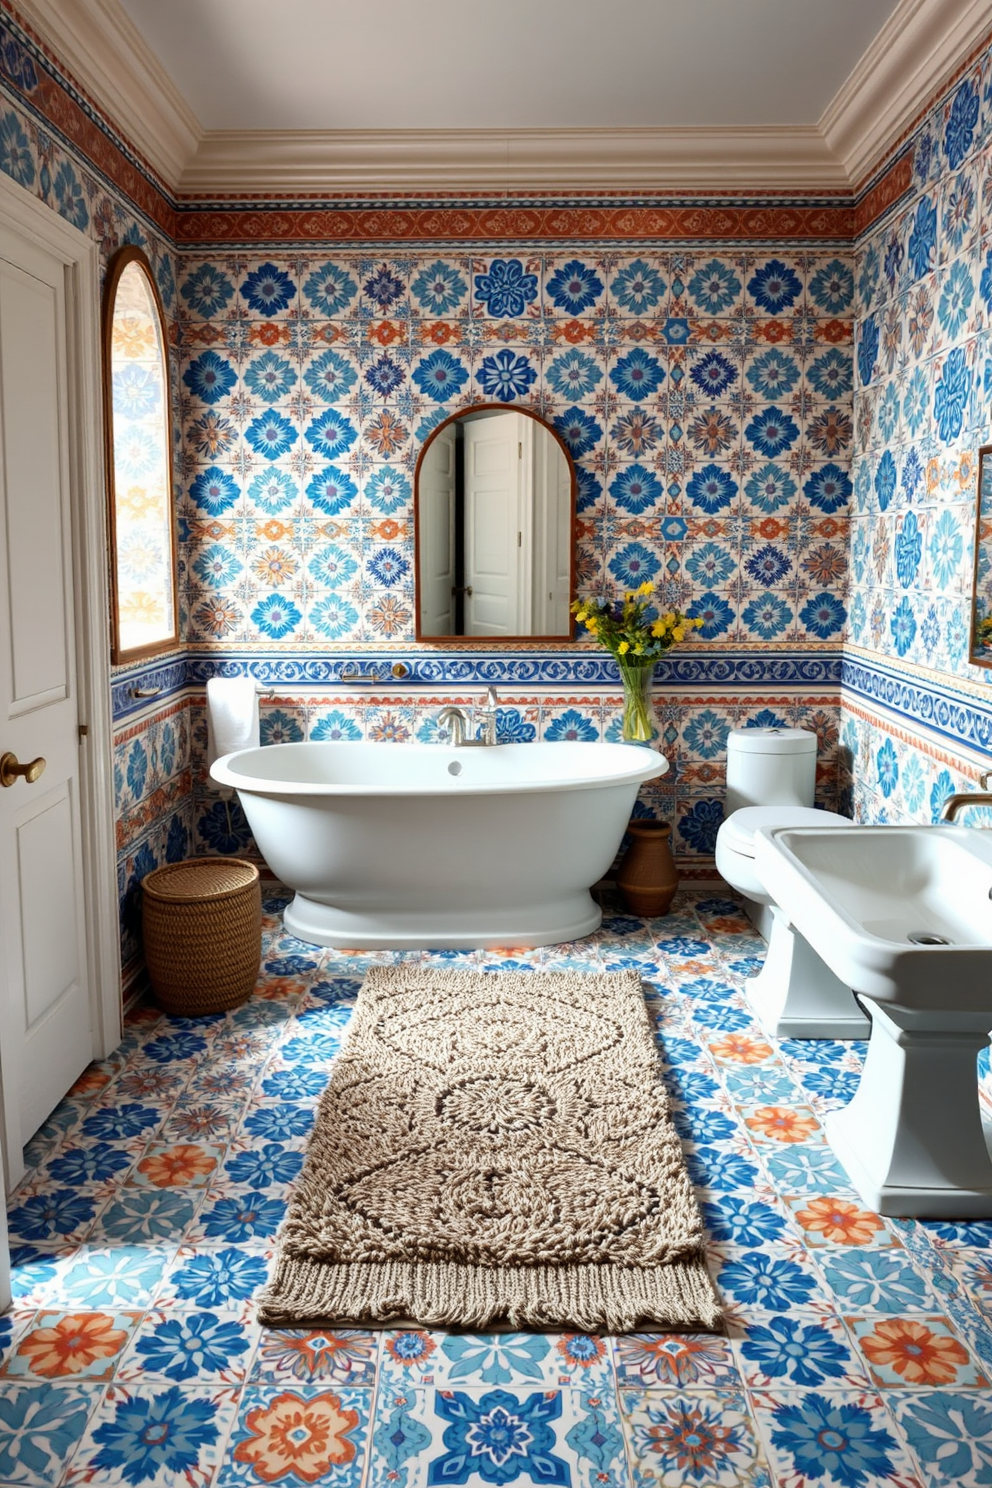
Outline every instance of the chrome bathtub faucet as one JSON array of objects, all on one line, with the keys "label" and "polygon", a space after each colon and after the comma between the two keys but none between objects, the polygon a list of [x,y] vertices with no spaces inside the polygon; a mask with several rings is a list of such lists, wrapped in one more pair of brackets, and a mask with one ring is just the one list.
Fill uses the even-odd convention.
[{"label": "chrome bathtub faucet", "polygon": [[481,737],[470,737],[470,721],[463,708],[455,705],[449,705],[440,710],[437,721],[439,726],[450,728],[452,747],[484,747],[495,746],[497,742],[497,713],[498,701],[495,687],[489,686],[484,703],[473,710],[473,722],[481,725],[482,730]]}]

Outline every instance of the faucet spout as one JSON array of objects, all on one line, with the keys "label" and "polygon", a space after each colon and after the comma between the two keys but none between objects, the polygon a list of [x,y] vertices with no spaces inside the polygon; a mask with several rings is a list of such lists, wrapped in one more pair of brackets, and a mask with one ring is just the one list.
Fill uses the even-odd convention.
[{"label": "faucet spout", "polygon": [[448,705],[440,710],[438,717],[438,726],[450,728],[451,742],[454,747],[463,747],[466,743],[468,728],[468,719],[463,709],[455,705]]},{"label": "faucet spout", "polygon": [[992,806],[992,792],[984,791],[977,792],[960,792],[951,794],[945,799],[939,814],[939,822],[953,823],[961,811],[972,806]]}]

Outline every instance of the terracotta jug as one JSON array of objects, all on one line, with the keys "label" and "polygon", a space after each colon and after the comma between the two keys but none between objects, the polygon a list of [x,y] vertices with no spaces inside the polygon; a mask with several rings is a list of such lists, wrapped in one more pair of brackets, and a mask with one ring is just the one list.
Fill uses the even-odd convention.
[{"label": "terracotta jug", "polygon": [[648,917],[663,916],[669,912],[679,881],[679,876],[671,850],[671,823],[647,819],[634,819],[628,825],[627,831],[633,841],[619,864],[616,881],[626,907],[631,913]]}]

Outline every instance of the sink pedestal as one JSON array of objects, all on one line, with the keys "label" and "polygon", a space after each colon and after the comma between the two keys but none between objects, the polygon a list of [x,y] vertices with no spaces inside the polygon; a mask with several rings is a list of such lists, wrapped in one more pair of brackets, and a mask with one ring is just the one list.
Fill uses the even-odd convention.
[{"label": "sink pedestal", "polygon": [[871,1037],[861,1082],[849,1105],[825,1118],[827,1139],[867,1207],[885,1216],[961,1219],[992,1217],[992,1161],[983,1135],[976,1066],[977,1053],[989,1043],[989,1013],[917,1012],[864,998],[872,1017]]},{"label": "sink pedestal", "polygon": [[768,950],[762,970],[745,984],[745,992],[764,1030],[776,1038],[838,1039],[868,1039],[871,1025],[856,1003],[851,989],[840,981],[780,908],[773,906]]}]

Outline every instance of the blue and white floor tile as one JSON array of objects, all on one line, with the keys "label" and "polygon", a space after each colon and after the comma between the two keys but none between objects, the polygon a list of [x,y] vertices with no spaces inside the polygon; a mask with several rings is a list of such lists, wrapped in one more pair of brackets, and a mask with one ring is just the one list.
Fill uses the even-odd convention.
[{"label": "blue and white floor tile", "polygon": [[[590,970],[633,967],[643,975],[675,1120],[704,1212],[711,1269],[727,1308],[727,1334],[453,1334],[415,1329],[262,1329],[252,1300],[267,1278],[288,1194],[299,1172],[313,1115],[367,966],[403,955],[319,952],[282,933],[276,898],[267,903],[263,973],[251,1002],[225,1016],[183,1021],[142,1006],[129,1019],[121,1049],[88,1071],[29,1146],[29,1173],[10,1203],[15,1305],[0,1321],[0,1484],[5,1488],[241,1488],[269,1484],[369,1488],[552,1484],[580,1488],[975,1488],[992,1482],[992,1223],[884,1221],[864,1208],[823,1138],[823,1115],[851,1098],[865,1045],[769,1040],[755,1022],[743,987],[764,951],[734,902],[711,893],[681,894],[671,916],[652,922],[613,912],[595,937],[560,948],[416,955],[431,964]],[[987,1060],[980,1061],[984,1099],[992,1096]]]}]

